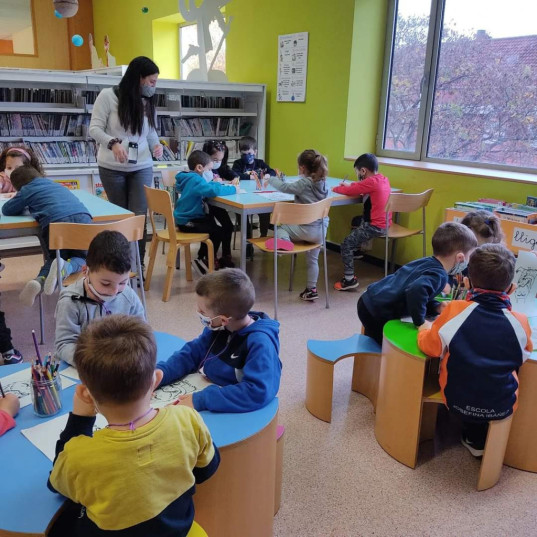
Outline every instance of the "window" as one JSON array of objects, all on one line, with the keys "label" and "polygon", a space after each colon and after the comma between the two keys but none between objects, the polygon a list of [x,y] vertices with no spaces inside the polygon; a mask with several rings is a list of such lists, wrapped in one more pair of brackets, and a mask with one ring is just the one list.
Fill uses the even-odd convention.
[{"label": "window", "polygon": [[[189,57],[183,64],[181,61],[181,79],[187,79],[189,74],[194,70],[199,68],[199,57],[197,53],[198,39],[198,28],[197,24],[184,25],[180,27],[180,48],[181,60],[186,57]],[[206,43],[206,51],[212,46],[212,50],[207,53],[207,69],[218,70],[225,73],[226,69],[225,51],[226,45],[222,30],[216,20],[212,20],[209,26],[209,31],[211,39],[211,43]],[[218,54],[214,60],[216,52]]]},{"label": "window", "polygon": [[36,55],[36,50],[31,0],[0,0],[0,55]]},{"label": "window", "polygon": [[531,172],[537,170],[537,29],[535,22],[537,7],[532,0],[511,0],[506,8],[505,0],[390,0],[389,21],[377,150],[379,155],[494,167],[524,169]]}]

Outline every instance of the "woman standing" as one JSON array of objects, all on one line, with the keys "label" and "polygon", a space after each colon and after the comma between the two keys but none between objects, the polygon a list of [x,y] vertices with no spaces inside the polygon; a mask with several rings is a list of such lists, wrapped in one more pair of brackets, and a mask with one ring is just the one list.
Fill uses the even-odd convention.
[{"label": "woman standing", "polygon": [[[95,101],[89,131],[90,136],[95,139],[99,146],[97,159],[100,177],[109,201],[133,212],[138,215],[147,213],[147,205],[143,185],[151,186],[153,157],[158,158],[162,156],[163,150],[156,132],[156,112],[153,98],[159,73],[157,65],[149,58],[141,56],[132,60],[118,86],[102,90]],[[144,263],[146,232],[139,244],[141,262]]]}]

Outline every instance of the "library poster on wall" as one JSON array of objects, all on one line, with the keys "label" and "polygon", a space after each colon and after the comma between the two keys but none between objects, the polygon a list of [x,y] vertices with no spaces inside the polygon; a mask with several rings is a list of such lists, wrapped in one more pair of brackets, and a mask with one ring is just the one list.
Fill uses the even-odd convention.
[{"label": "library poster on wall", "polygon": [[278,52],[278,77],[277,102],[305,102],[306,94],[307,63],[308,55],[308,32],[279,35]]}]

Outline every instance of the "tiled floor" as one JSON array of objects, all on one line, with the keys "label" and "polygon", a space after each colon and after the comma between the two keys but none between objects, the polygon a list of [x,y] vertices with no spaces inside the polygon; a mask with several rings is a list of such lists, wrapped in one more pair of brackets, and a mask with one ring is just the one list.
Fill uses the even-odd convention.
[{"label": "tiled floor", "polygon": [[[284,259],[280,276],[281,359],[283,363],[280,420],[286,427],[284,478],[282,506],[275,520],[275,535],[280,537],[363,536],[478,536],[537,535],[537,475],[504,467],[500,482],[495,488],[478,494],[475,489],[479,464],[458,442],[456,434],[446,416],[438,426],[436,440],[422,445],[418,467],[412,470],[396,462],[381,449],[374,438],[374,415],[369,400],[350,391],[351,362],[345,361],[336,367],[333,421],[329,425],[311,416],[304,408],[306,363],[306,341],[310,338],[325,339],[346,337],[360,330],[356,312],[356,304],[360,291],[383,274],[381,269],[361,262],[356,263],[357,274],[361,282],[359,290],[343,293],[330,290],[331,308],[325,309],[322,282],[319,286],[320,299],[315,303],[304,303],[297,298],[304,287],[304,260],[299,259],[294,292],[288,293],[288,259]],[[176,271],[169,303],[161,302],[164,256],[159,255],[151,291],[147,293],[149,319],[154,329],[172,333],[188,339],[200,334],[201,326],[195,312],[194,282],[187,283],[183,271]],[[6,266],[0,282],[2,306],[12,330],[15,344],[29,357],[32,352],[30,330],[38,327],[38,311],[19,306],[17,296],[25,281],[37,273],[40,261],[38,256],[3,260]],[[257,292],[256,308],[273,315],[272,256],[256,253],[254,262],[248,262],[247,270],[255,284]],[[45,350],[52,349],[54,298],[46,298],[47,340]],[[340,257],[333,252],[329,254],[330,283],[341,277]]]}]

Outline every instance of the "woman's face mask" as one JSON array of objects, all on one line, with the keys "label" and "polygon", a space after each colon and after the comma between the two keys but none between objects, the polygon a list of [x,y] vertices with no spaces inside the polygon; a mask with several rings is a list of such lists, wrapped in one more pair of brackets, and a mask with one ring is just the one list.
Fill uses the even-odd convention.
[{"label": "woman's face mask", "polygon": [[154,95],[156,91],[156,87],[150,85],[144,84],[142,84],[140,89],[142,97],[150,98]]}]

